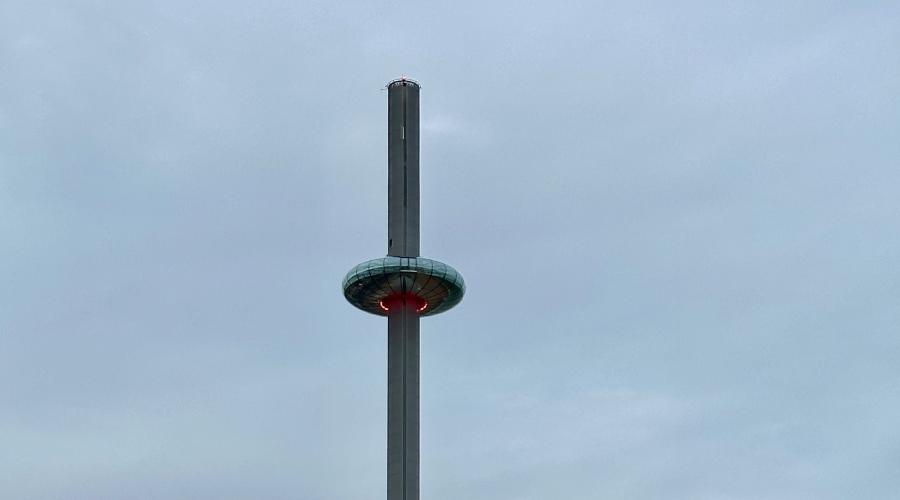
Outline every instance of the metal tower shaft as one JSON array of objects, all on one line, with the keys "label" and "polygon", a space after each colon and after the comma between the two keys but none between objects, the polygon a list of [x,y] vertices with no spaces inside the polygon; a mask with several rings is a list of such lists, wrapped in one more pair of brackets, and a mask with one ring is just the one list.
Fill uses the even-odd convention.
[{"label": "metal tower shaft", "polygon": [[390,83],[388,87],[388,256],[419,257],[419,86],[410,80],[398,80]]},{"label": "metal tower shaft", "polygon": [[[404,295],[391,301],[388,314],[387,500],[419,500],[419,317],[418,304]],[[388,91],[388,256],[419,257],[419,86],[414,82],[402,79],[389,83]]]},{"label": "metal tower shaft", "polygon": [[388,252],[386,257],[367,260],[355,266],[345,275],[341,286],[345,298],[354,306],[366,312],[388,318],[387,500],[419,500],[419,423],[420,385],[419,322],[421,316],[432,316],[449,310],[461,301],[465,292],[465,283],[461,274],[451,266],[439,261],[419,256],[419,87],[415,81],[402,78],[388,83]]}]

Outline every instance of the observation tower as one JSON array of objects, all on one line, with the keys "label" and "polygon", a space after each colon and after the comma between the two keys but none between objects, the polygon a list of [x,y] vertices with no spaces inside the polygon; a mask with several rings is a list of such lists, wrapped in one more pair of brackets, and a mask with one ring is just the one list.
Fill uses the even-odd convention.
[{"label": "observation tower", "polygon": [[464,295],[465,285],[462,276],[449,265],[419,256],[419,103],[420,85],[412,80],[402,78],[388,82],[388,256],[360,263],[348,272],[342,283],[344,296],[354,306],[364,311],[388,318],[387,500],[419,500],[419,318],[445,312],[458,304]]}]

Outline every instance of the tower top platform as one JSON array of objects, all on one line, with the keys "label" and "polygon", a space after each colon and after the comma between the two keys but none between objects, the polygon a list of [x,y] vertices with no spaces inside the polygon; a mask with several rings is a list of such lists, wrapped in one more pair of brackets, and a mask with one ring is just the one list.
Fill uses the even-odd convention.
[{"label": "tower top platform", "polygon": [[390,88],[394,86],[405,86],[403,85],[413,86],[417,88],[421,88],[421,85],[416,81],[412,79],[405,77],[401,77],[390,81],[386,86],[386,88]]}]

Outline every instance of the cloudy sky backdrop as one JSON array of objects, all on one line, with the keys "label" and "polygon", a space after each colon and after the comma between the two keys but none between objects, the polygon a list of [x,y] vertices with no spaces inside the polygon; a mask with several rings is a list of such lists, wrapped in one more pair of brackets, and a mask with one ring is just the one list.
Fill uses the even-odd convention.
[{"label": "cloudy sky backdrop", "polygon": [[58,2],[0,1],[0,497],[12,500],[361,500],[385,497],[386,321],[354,310],[339,293],[347,269],[386,252],[386,81],[403,74],[420,80],[422,88],[422,252],[458,267],[468,282],[468,295],[454,312],[422,321],[422,498],[433,500],[643,499],[702,500],[896,498],[900,487],[900,14],[898,2],[231,2]]}]

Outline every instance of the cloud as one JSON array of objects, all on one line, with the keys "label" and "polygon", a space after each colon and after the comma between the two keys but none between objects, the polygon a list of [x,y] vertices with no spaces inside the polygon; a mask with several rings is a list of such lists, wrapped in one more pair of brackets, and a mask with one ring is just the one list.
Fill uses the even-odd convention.
[{"label": "cloud", "polygon": [[883,1],[848,6],[591,3],[391,6],[360,3],[182,4],[7,2],[0,9],[0,375],[0,463],[0,498],[363,499],[384,491],[385,324],[346,305],[338,285],[349,267],[386,251],[385,82],[403,73],[422,81],[422,254],[448,261],[467,277],[467,297],[452,313],[422,320],[422,489],[428,498],[599,498],[743,499],[889,497],[900,487],[891,468],[898,456],[897,341],[900,241],[896,227],[898,173],[897,6]]}]

